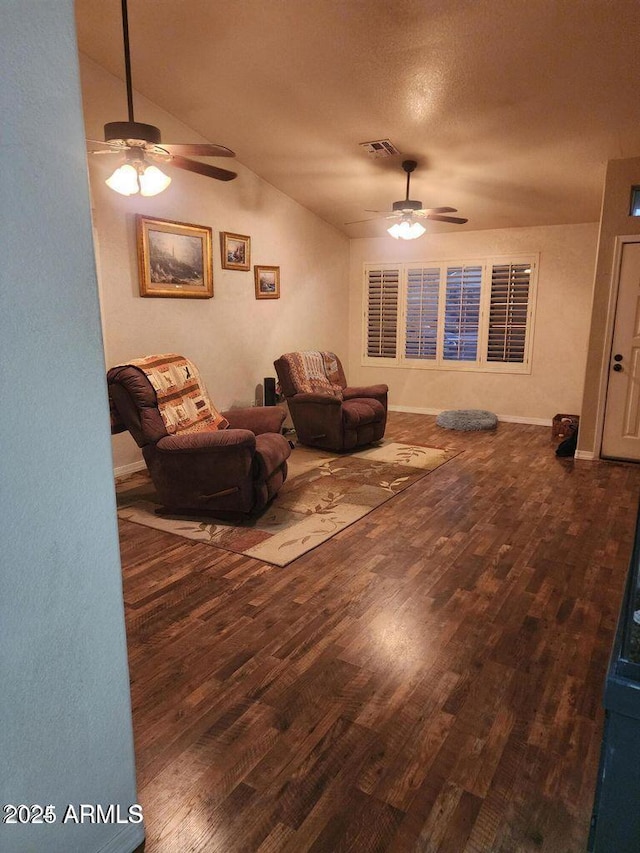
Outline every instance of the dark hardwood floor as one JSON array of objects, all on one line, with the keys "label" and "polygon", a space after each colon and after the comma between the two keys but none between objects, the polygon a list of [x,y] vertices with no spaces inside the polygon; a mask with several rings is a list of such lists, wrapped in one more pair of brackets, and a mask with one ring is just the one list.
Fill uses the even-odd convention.
[{"label": "dark hardwood floor", "polygon": [[443,851],[447,853],[575,853],[585,851],[601,740],[603,682],[630,554],[640,486],[640,465],[556,459],[549,428],[501,423],[495,433],[463,433],[440,430],[432,417],[392,413],[387,436],[398,441],[461,449],[462,453],[320,547],[283,569],[124,521],[121,535],[139,795],[145,814],[148,853],[267,851]]}]

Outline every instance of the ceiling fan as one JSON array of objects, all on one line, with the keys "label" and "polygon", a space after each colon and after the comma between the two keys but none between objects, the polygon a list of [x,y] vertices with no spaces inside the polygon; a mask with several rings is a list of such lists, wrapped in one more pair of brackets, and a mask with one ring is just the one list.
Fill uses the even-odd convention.
[{"label": "ceiling fan", "polygon": [[[407,176],[406,185],[406,198],[392,203],[392,211],[384,211],[370,210],[366,212],[385,214],[384,218],[397,220],[387,230],[390,235],[397,239],[414,239],[421,236],[427,231],[418,220],[422,219],[461,224],[468,222],[467,218],[455,217],[446,214],[458,212],[455,208],[449,207],[423,208],[421,201],[409,199],[410,180],[411,174],[417,167],[417,162],[413,160],[406,160],[402,162],[402,167]],[[357,224],[381,217],[373,217],[368,219],[345,223],[347,225]]]},{"label": "ceiling fan", "polygon": [[121,0],[126,83],[128,112],[128,121],[110,122],[104,125],[105,141],[86,140],[90,143],[105,146],[102,150],[90,150],[89,154],[113,154],[124,155],[125,160],[106,182],[109,187],[124,195],[140,194],[144,196],[155,195],[167,188],[172,180],[152,163],[158,162],[222,181],[230,181],[238,176],[235,172],[190,159],[187,155],[202,157],[235,157],[234,152],[223,146],[211,143],[177,144],[162,143],[160,129],[152,125],[136,122],[134,117],[128,19],[127,0]]}]

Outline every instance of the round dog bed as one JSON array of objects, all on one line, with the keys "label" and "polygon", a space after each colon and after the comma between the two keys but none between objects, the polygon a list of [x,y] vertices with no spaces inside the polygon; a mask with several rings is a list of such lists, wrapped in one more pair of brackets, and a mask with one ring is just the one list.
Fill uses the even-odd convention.
[{"label": "round dog bed", "polygon": [[485,410],[450,410],[441,412],[436,418],[436,424],[442,428],[455,430],[470,431],[488,430],[496,428],[498,421],[496,414]]}]

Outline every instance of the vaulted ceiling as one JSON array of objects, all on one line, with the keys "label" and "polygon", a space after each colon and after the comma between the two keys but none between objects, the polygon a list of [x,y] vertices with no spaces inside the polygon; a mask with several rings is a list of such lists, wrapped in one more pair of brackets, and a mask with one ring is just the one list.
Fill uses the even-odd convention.
[{"label": "vaulted ceiling", "polygon": [[[453,206],[470,221],[464,226],[429,223],[432,231],[469,230],[596,221],[599,217],[604,170],[608,159],[640,156],[640,2],[636,0],[230,0],[128,0],[134,88],[208,139],[232,148],[241,163],[351,237],[384,234],[384,220],[346,226],[346,222],[367,218],[366,209],[389,210],[393,201],[404,197],[405,177],[400,164],[405,157],[419,161],[410,194],[428,206]],[[79,50],[113,74],[124,78],[120,0],[76,0]],[[389,138],[401,155],[373,160],[358,143]],[[121,112],[108,120],[126,120],[125,85]],[[211,161],[232,169],[231,161]]]}]

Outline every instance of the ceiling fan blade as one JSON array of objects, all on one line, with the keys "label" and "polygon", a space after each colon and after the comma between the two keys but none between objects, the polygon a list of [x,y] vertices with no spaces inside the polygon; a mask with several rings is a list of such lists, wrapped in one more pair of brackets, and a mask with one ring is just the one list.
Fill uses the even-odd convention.
[{"label": "ceiling fan blade", "polygon": [[86,139],[85,142],[89,145],[98,145],[102,146],[107,149],[104,152],[92,151],[88,153],[109,153],[118,152],[124,150],[127,146],[119,142],[108,142],[101,140]]},{"label": "ceiling fan blade", "polygon": [[469,221],[465,218],[464,218],[435,214],[428,214],[425,218],[429,220],[433,220],[457,224],[463,224]]},{"label": "ceiling fan blade", "polygon": [[209,143],[166,144],[162,142],[161,147],[173,154],[195,156],[220,157],[236,157],[235,152],[225,146]]},{"label": "ceiling fan blade", "polygon": [[345,223],[343,224],[346,226],[355,224],[359,224],[372,221],[374,221],[379,217],[372,217],[374,218],[370,218],[362,220],[353,221]]},{"label": "ceiling fan blade", "polygon": [[438,214],[453,213],[457,212],[457,208],[447,207],[435,207],[433,208],[423,208],[415,212],[420,214],[424,213],[429,214]]},{"label": "ceiling fan blade", "polygon": [[[450,207],[436,207],[432,208],[422,208],[414,211],[411,207],[406,210],[416,214],[423,214],[432,213],[436,214],[445,213],[452,213],[457,212],[457,209]],[[382,214],[401,213],[401,210],[396,211],[365,209],[366,212],[370,212]]]},{"label": "ceiling fan blade", "polygon": [[168,164],[185,170],[190,171],[219,180],[228,181],[235,179],[237,177],[237,173],[206,164],[183,157],[179,155],[172,155],[171,159]]}]

